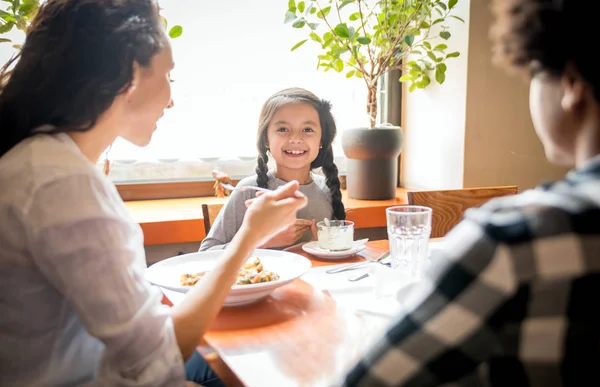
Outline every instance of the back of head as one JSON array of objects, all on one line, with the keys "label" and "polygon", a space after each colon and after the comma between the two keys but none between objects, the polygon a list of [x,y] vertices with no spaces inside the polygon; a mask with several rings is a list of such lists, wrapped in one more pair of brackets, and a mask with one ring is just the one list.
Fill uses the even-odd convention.
[{"label": "back of head", "polygon": [[85,131],[93,127],[97,120],[112,104],[115,98],[130,86],[133,76],[134,61],[143,66],[148,66],[153,56],[167,44],[166,35],[158,14],[158,9],[154,0],[48,0],[43,4],[28,31],[25,42],[12,70],[5,66],[2,73],[2,85],[0,91],[0,157],[23,139],[30,136],[37,127],[47,124],[53,125],[57,131]]},{"label": "back of head", "polygon": [[500,63],[512,68],[525,70],[531,75],[541,71],[558,76],[563,74],[568,65],[573,65],[594,91],[595,98],[600,102],[600,75],[595,58],[595,47],[591,44],[597,32],[596,28],[597,16],[600,12],[600,2],[584,0],[493,0],[493,8],[496,18],[492,31],[495,59]]}]

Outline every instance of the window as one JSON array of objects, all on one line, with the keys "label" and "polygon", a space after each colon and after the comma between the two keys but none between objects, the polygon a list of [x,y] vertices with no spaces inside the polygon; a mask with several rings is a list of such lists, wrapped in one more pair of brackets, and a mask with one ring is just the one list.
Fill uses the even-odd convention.
[{"label": "window", "polygon": [[306,31],[293,29],[290,25],[283,25],[283,19],[287,6],[286,0],[263,0],[259,6],[255,3],[239,0],[231,2],[218,1],[204,2],[172,0],[161,2],[163,13],[171,24],[181,24],[184,30],[183,35],[172,41],[176,66],[172,73],[173,83],[172,90],[175,107],[165,113],[149,146],[140,149],[118,138],[107,156],[112,162],[110,177],[116,182],[145,182],[171,180],[195,180],[209,177],[212,169],[218,169],[237,177],[250,175],[254,172],[256,155],[255,138],[261,106],[271,94],[286,87],[297,86],[308,89],[320,97],[331,101],[338,128],[338,137],[334,144],[336,162],[342,173],[346,170],[341,144],[341,132],[346,128],[360,127],[368,124],[365,108],[366,88],[362,79],[346,79],[342,73],[317,71],[318,46],[310,41],[293,53],[289,49],[298,41],[306,38]]}]

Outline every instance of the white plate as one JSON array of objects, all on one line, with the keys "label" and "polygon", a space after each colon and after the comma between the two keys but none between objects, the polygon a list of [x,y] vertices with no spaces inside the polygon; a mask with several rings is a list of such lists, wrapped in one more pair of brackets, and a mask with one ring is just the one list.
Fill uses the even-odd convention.
[{"label": "white plate", "polygon": [[302,245],[302,249],[306,252],[321,258],[329,259],[330,260],[334,260],[346,258],[359,252],[366,248],[365,242],[358,243],[353,245],[351,249],[340,251],[331,251],[318,248],[318,241],[313,241]]},{"label": "white plate", "polygon": [[[297,254],[283,251],[256,249],[250,257],[259,257],[265,270],[271,271],[279,275],[279,280],[263,283],[232,286],[231,290],[225,301],[224,306],[235,306],[253,303],[267,296],[274,290],[298,278],[307,272],[312,266],[310,260]],[[166,259],[152,265],[146,270],[146,278],[153,284],[163,288],[182,293],[185,293],[192,288],[180,285],[180,274],[210,271],[219,260],[224,251],[218,251],[207,251],[182,255]]]}]

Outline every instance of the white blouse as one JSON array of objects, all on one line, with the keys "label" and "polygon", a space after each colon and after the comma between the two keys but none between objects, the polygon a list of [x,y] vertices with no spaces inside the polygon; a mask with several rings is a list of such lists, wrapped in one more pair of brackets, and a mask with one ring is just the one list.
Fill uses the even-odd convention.
[{"label": "white blouse", "polygon": [[185,384],[184,364],[176,340],[169,308],[160,303],[161,293],[144,279],[146,264],[141,229],[130,216],[114,186],[81,152],[67,134],[41,134],[24,141],[0,158],[0,311],[0,386],[63,386],[67,385],[112,386],[177,386]]}]

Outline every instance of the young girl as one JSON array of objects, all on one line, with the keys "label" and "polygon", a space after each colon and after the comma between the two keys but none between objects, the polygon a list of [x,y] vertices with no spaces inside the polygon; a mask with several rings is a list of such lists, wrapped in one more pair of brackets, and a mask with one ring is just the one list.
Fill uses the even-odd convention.
[{"label": "young girl", "polygon": [[[237,186],[259,186],[264,188],[275,189],[289,181],[296,180],[300,182],[300,191],[308,197],[308,205],[297,213],[296,223],[281,232],[262,245],[261,248],[284,248],[300,242],[316,239],[316,223],[325,218],[343,220],[346,216],[344,206],[342,202],[337,168],[333,161],[332,143],[336,134],[336,125],[330,110],[330,103],[301,88],[289,88],[281,91],[271,96],[262,107],[257,138],[257,146],[259,153],[256,175],[242,179]],[[256,191],[248,191],[234,190],[218,216],[205,240],[201,244],[200,251],[211,249],[222,249],[231,241],[241,226],[246,210],[245,201],[256,196]],[[275,169],[269,170],[267,166],[270,154],[275,161]],[[317,168],[321,168],[325,176],[311,172]]]}]

